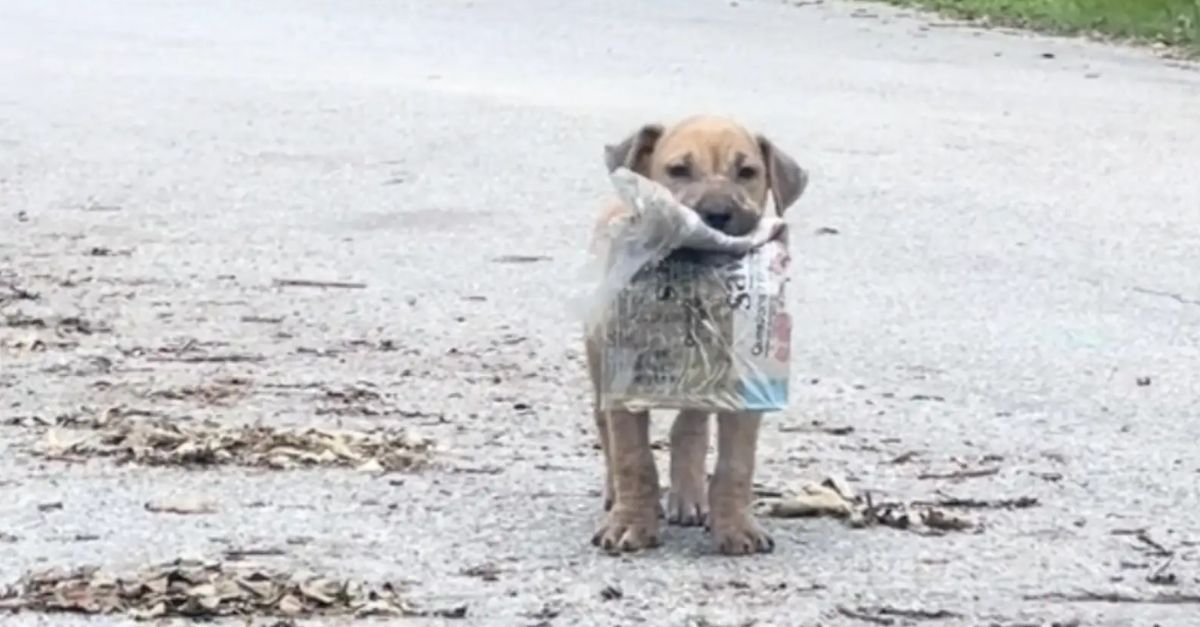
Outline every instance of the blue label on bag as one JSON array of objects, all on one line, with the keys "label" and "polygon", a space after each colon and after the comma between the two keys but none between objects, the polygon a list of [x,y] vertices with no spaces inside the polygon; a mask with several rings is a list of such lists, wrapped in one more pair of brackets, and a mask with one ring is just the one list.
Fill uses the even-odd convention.
[{"label": "blue label on bag", "polygon": [[743,400],[745,409],[749,411],[775,411],[785,409],[787,405],[788,389],[788,381],[784,379],[758,379],[748,380],[744,379],[739,382],[737,391]]}]

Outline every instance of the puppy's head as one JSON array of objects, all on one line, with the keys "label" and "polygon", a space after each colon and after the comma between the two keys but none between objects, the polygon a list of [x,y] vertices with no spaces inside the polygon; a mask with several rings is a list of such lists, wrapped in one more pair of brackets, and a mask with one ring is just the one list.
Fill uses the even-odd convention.
[{"label": "puppy's head", "polygon": [[735,122],[715,117],[692,117],[668,129],[658,124],[647,124],[618,144],[606,146],[606,162],[610,172],[619,167],[626,167],[667,187],[681,203],[696,211],[707,224],[730,235],[743,235],[753,230],[766,210],[768,197],[773,197],[776,212],[781,214],[801,196],[807,184],[807,174],[793,159],[773,145],[765,136],[752,134]]}]

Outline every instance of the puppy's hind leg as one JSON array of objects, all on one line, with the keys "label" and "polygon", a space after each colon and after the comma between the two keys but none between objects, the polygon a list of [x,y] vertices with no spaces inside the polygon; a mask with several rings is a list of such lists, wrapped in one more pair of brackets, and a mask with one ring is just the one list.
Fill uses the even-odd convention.
[{"label": "puppy's hind leg", "polygon": [[746,412],[742,413],[723,413],[718,415],[718,459],[709,492],[710,512],[710,527],[720,552],[729,555],[742,555],[757,552],[771,552],[774,548],[774,541],[755,519],[751,510],[752,488],[758,433],[762,417],[759,413]]},{"label": "puppy's hind leg", "polygon": [[668,497],[667,518],[669,523],[684,526],[697,526],[705,523],[708,513],[705,461],[709,442],[709,429],[710,417],[708,413],[691,410],[686,410],[678,412],[670,432],[670,489]]}]

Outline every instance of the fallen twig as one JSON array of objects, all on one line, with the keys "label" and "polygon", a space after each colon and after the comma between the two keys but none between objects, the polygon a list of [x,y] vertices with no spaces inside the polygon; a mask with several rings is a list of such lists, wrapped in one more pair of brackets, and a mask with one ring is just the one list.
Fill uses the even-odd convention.
[{"label": "fallen twig", "polygon": [[1200,595],[1192,594],[1162,593],[1146,596],[1139,596],[1118,592],[1105,592],[1082,591],[1074,593],[1051,592],[1033,595],[1027,595],[1022,598],[1028,601],[1088,602],[1142,604],[1200,604]]},{"label": "fallen twig", "polygon": [[551,257],[543,255],[503,255],[492,259],[493,263],[506,263],[510,264],[519,263],[533,263],[552,260]]},{"label": "fallen twig", "polygon": [[931,401],[944,402],[945,398],[941,396],[937,395],[923,394],[915,394],[910,397],[910,400],[917,401]]},{"label": "fallen twig", "polygon": [[910,528],[912,522],[907,510],[903,504],[895,503],[875,503],[870,492],[866,492],[864,497],[866,504],[861,514],[861,520],[853,520],[852,524],[865,527],[875,525],[880,525],[900,530],[906,530]]},{"label": "fallen twig", "polygon": [[367,287],[365,283],[353,282],[327,281],[303,279],[274,279],[273,284],[277,287],[307,287],[330,288],[355,289],[363,289]]},{"label": "fallen twig", "polygon": [[1135,536],[1137,540],[1151,548],[1150,554],[1159,557],[1172,557],[1175,552],[1170,550],[1151,538],[1146,530],[1142,530]]},{"label": "fallen twig", "polygon": [[1156,571],[1146,578],[1147,582],[1156,585],[1165,585],[1172,586],[1178,584],[1178,579],[1174,573],[1166,572],[1168,568],[1172,565],[1174,558],[1170,556]]},{"label": "fallen twig", "polygon": [[615,586],[609,585],[602,589],[600,595],[603,600],[608,601],[619,600],[623,598],[624,594],[622,590]]},{"label": "fallen twig", "polygon": [[845,436],[855,432],[854,426],[827,426],[818,421],[813,421],[809,424],[793,426],[783,426],[778,430],[782,433],[800,432],[809,433],[823,433],[836,436]]},{"label": "fallen twig", "polygon": [[283,317],[246,316],[242,316],[241,322],[248,323],[277,324],[283,322]]},{"label": "fallen twig", "polygon": [[240,561],[250,557],[262,557],[281,556],[287,554],[283,549],[272,547],[264,547],[262,548],[232,549],[225,551],[224,556],[227,559],[233,561]]},{"label": "fallen twig", "polygon": [[1134,528],[1132,529],[1113,529],[1109,534],[1117,536],[1132,536],[1141,543],[1150,548],[1149,554],[1158,557],[1171,557],[1176,553],[1168,549],[1161,544],[1151,538],[1146,528]]},{"label": "fallen twig", "polygon": [[903,453],[890,460],[888,463],[896,465],[909,463],[917,458],[921,453],[915,450],[911,450]]},{"label": "fallen twig", "polygon": [[875,624],[882,625],[892,625],[896,623],[893,619],[869,614],[860,611],[856,611],[843,606],[838,606],[837,610],[842,616]]},{"label": "fallen twig", "polygon": [[264,361],[266,358],[260,355],[240,354],[228,354],[224,355],[195,355],[163,357],[149,357],[147,361],[156,362],[199,363],[256,363]]},{"label": "fallen twig", "polygon": [[951,508],[974,509],[1024,509],[1041,505],[1036,497],[1023,496],[1009,499],[976,499],[949,497],[934,501],[915,501],[913,505]]},{"label": "fallen twig", "polygon": [[919,474],[917,478],[921,480],[940,479],[959,479],[976,478],[997,475],[1001,468],[982,468],[980,469],[970,469],[941,473],[928,472]]},{"label": "fallen twig", "polygon": [[878,614],[886,616],[894,616],[918,620],[935,620],[953,618],[962,618],[961,614],[943,609],[935,610],[913,609],[907,609],[888,607],[881,607],[874,610]]},{"label": "fallen twig", "polygon": [[1200,300],[1196,300],[1191,298],[1185,297],[1183,294],[1134,286],[1131,291],[1149,295],[1169,298],[1184,305],[1200,305]]},{"label": "fallen twig", "polygon": [[757,484],[753,486],[753,493],[756,498],[780,498],[784,497],[784,492],[779,489]]},{"label": "fallen twig", "polygon": [[845,617],[880,625],[893,625],[896,621],[893,617],[912,620],[941,620],[955,618],[961,618],[962,614],[942,609],[934,610],[898,608],[885,606],[872,608],[862,607],[854,609],[843,606],[838,606],[837,611]]}]

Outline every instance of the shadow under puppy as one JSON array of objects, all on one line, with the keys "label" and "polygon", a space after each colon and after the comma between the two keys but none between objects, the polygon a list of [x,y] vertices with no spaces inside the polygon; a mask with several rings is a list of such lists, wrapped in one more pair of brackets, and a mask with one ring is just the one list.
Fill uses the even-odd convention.
[{"label": "shadow under puppy", "polygon": [[[698,213],[709,226],[735,236],[753,232],[772,198],[775,210],[781,214],[801,196],[807,184],[807,173],[763,135],[755,135],[729,119],[697,115],[668,128],[654,123],[643,127],[619,144],[605,147],[609,172],[624,166],[667,187],[680,202]],[[670,432],[670,486],[666,513],[668,522],[686,526],[707,524],[721,553],[735,555],[772,551],[775,541],[756,521],[752,512],[752,484],[761,414],[757,412],[718,413],[718,458],[710,486],[706,483],[705,459],[709,442],[709,412],[686,410],[678,412]],[[649,441],[649,412],[600,411],[600,356],[599,337],[585,337],[589,371],[593,384],[595,418],[606,463],[605,498],[606,519],[592,540],[607,551],[633,551],[658,545],[661,508],[658,476]],[[603,213],[598,230],[630,210],[618,203]]]}]

